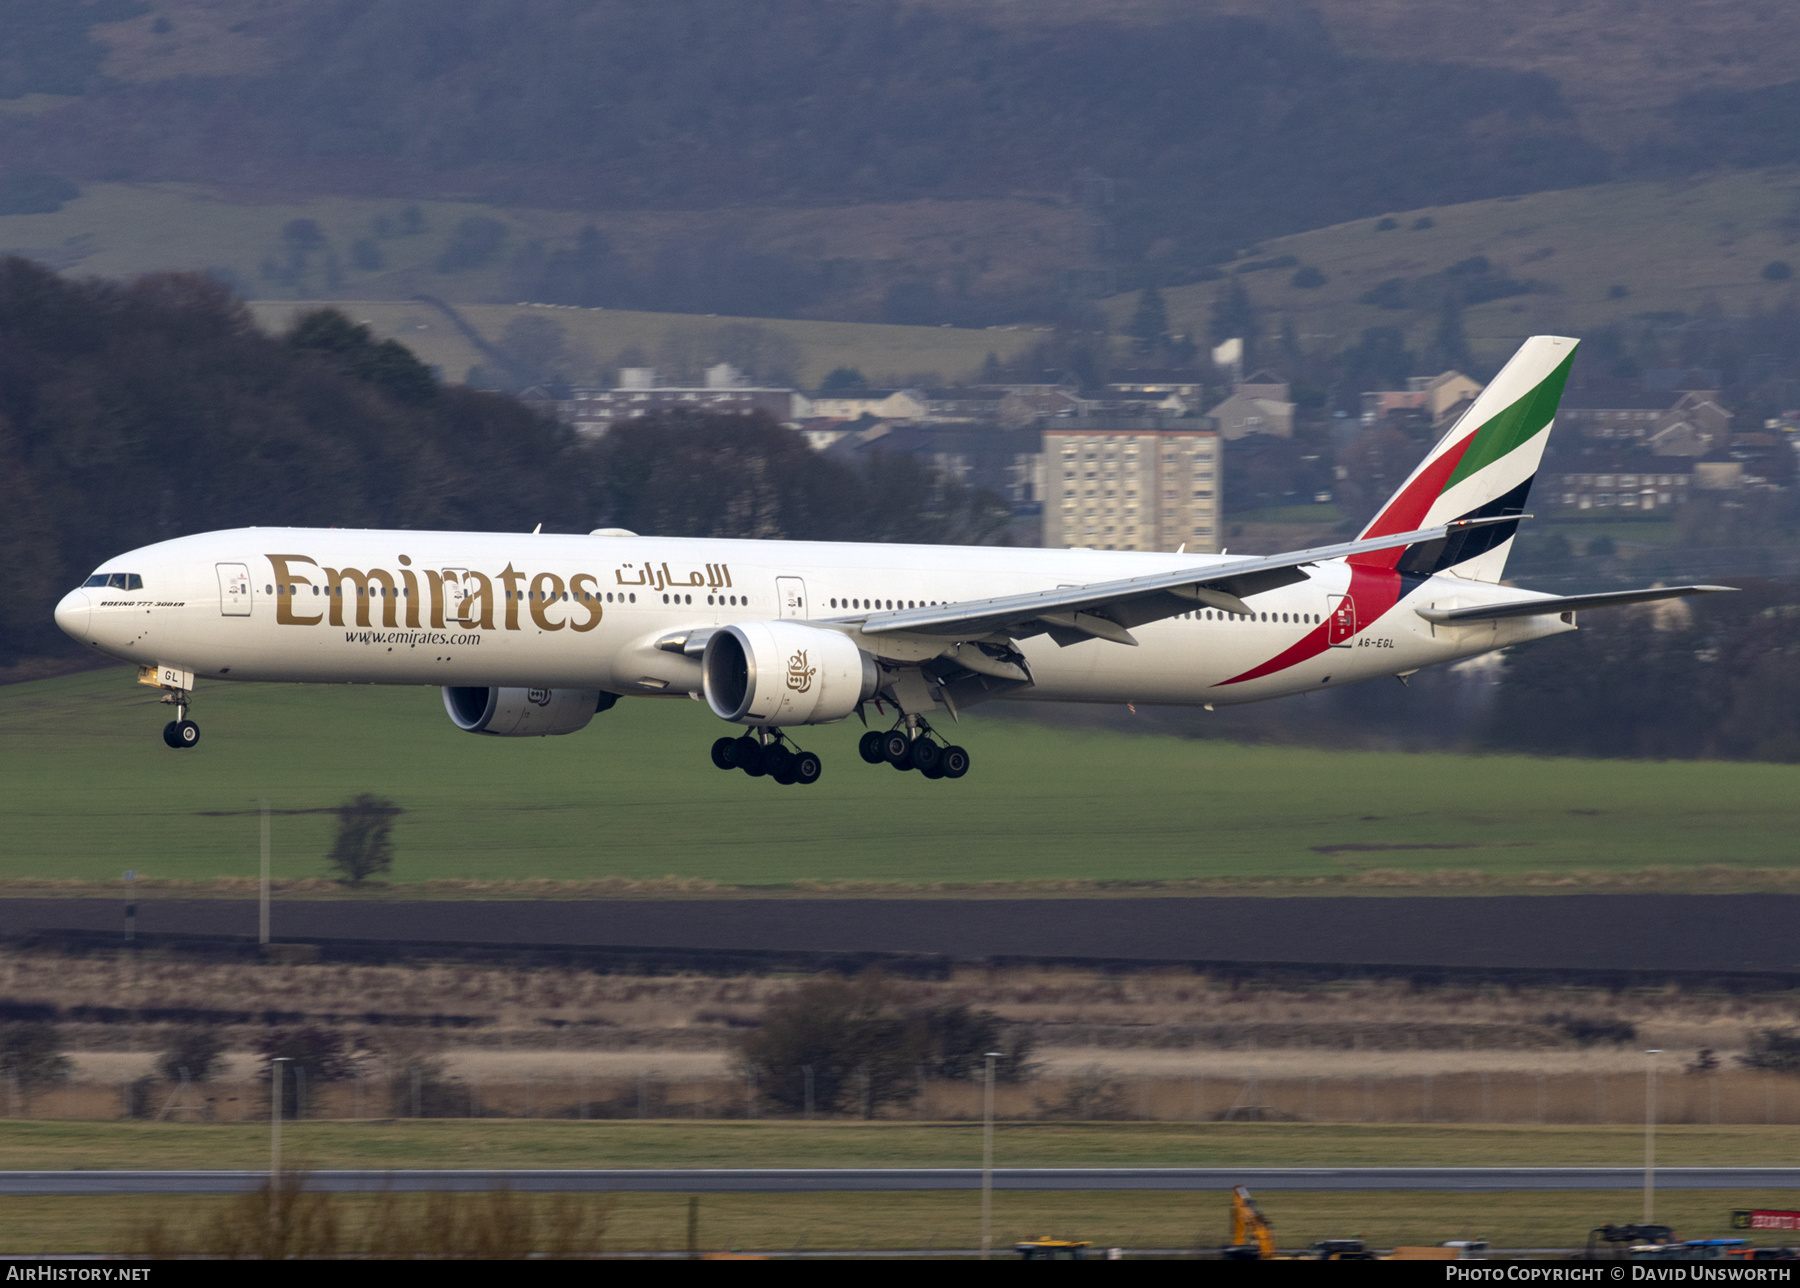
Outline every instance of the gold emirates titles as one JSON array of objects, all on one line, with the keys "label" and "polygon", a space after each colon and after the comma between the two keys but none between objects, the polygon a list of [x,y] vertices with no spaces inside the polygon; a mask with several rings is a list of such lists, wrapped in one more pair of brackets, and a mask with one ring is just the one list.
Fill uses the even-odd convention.
[{"label": "gold emirates titles", "polygon": [[[587,632],[601,624],[604,608],[601,583],[595,575],[583,572],[565,579],[555,572],[525,573],[510,564],[495,578],[474,569],[413,569],[410,555],[398,555],[399,576],[384,569],[330,568],[300,554],[267,554],[276,578],[277,624],[288,626],[345,625],[345,584],[355,585],[355,626],[372,627],[373,605],[379,601],[383,627],[443,628],[448,625],[496,630],[496,580],[503,630],[520,630],[519,610],[522,604],[539,630]],[[660,593],[671,588],[728,589],[733,585],[728,565],[709,563],[685,575],[673,573],[666,561],[657,567],[626,564],[615,570],[615,585]],[[565,604],[586,612],[585,620],[574,621],[551,617]],[[328,601],[317,605],[300,602],[308,594]],[[428,601],[429,623],[423,622],[421,609]],[[419,577],[424,577],[426,594],[421,596]]]}]

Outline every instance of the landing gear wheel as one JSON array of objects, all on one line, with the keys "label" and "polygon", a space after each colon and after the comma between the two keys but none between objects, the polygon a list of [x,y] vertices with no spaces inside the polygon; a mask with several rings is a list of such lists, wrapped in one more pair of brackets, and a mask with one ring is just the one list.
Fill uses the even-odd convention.
[{"label": "landing gear wheel", "polygon": [[942,779],[945,775],[941,756],[928,768],[920,769],[921,775],[928,779],[935,780]]},{"label": "landing gear wheel", "polygon": [[911,741],[905,731],[897,729],[884,734],[880,746],[883,758],[899,769],[911,768],[907,760],[911,747]]},{"label": "landing gear wheel", "polygon": [[969,754],[962,746],[952,745],[943,749],[937,764],[943,777],[951,779],[959,779],[969,771]]},{"label": "landing gear wheel", "polygon": [[188,749],[194,747],[200,739],[200,731],[197,724],[190,720],[183,720],[176,723],[175,728],[176,743],[172,744],[181,749]]},{"label": "landing gear wheel", "polygon": [[762,776],[764,772],[764,747],[753,737],[746,735],[734,740],[732,755],[733,765],[752,777]]},{"label": "landing gear wheel", "polygon": [[885,758],[883,750],[884,734],[879,731],[872,730],[863,734],[859,740],[858,747],[859,753],[866,763],[873,765],[882,763]]},{"label": "landing gear wheel", "polygon": [[817,754],[810,752],[799,752],[794,758],[791,773],[794,781],[801,785],[810,785],[817,782],[822,772],[822,762]]},{"label": "landing gear wheel", "polygon": [[926,737],[922,736],[914,739],[907,756],[910,767],[925,773],[928,778],[933,776],[929,771],[937,768],[941,755],[941,747]]},{"label": "landing gear wheel", "polygon": [[712,763],[721,770],[730,770],[736,767],[732,758],[737,739],[729,737],[721,737],[712,744],[711,751]]},{"label": "landing gear wheel", "polygon": [[180,749],[182,745],[177,736],[178,722],[172,720],[166,724],[162,734],[165,744],[172,749]]},{"label": "landing gear wheel", "polygon": [[789,776],[795,757],[793,752],[779,742],[763,749],[762,772],[781,784],[790,785],[794,780]]}]

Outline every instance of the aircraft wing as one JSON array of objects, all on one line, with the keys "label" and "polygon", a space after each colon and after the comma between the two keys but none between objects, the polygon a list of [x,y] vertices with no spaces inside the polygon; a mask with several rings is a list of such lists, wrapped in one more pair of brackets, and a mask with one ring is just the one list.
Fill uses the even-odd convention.
[{"label": "aircraft wing", "polygon": [[1535,616],[1617,606],[1711,593],[1731,592],[1738,588],[1708,585],[1685,586],[1533,599],[1494,605],[1443,610],[1417,609],[1419,616],[1437,625],[1450,625],[1525,616]]},{"label": "aircraft wing", "polygon": [[1243,598],[1308,579],[1304,566],[1362,553],[1438,540],[1466,528],[1518,521],[1516,514],[1460,520],[1431,528],[1261,558],[1228,559],[1197,568],[1052,590],[870,614],[860,625],[861,633],[872,636],[903,633],[963,639],[997,633],[1017,639],[1048,632],[1060,646],[1097,638],[1135,646],[1130,627],[1188,612],[1198,604],[1242,615],[1251,611]]}]

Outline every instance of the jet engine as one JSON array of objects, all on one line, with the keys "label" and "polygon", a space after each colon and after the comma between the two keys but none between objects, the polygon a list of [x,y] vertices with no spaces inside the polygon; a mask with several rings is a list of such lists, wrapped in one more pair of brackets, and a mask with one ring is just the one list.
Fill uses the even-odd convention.
[{"label": "jet engine", "polygon": [[757,726],[773,726],[828,723],[847,717],[876,690],[879,675],[875,662],[846,635],[794,621],[764,620],[727,626],[714,631],[707,639],[702,657],[703,692],[711,710],[722,719]]},{"label": "jet engine", "polygon": [[442,690],[446,712],[458,728],[468,732],[513,737],[558,735],[575,732],[585,727],[596,713],[607,710],[617,701],[617,695],[595,690],[445,686]]}]

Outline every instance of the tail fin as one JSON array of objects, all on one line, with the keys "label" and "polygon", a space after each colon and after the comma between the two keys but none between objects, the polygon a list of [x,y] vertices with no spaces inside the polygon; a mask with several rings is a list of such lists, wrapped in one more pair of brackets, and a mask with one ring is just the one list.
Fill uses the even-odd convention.
[{"label": "tail fin", "polygon": [[[1400,533],[1464,518],[1522,514],[1579,341],[1567,337],[1533,336],[1525,342],[1452,429],[1438,443],[1361,534],[1362,539]],[[1494,583],[1500,579],[1518,523],[1489,525],[1431,543],[1353,557],[1349,562],[1425,575],[1441,572]]]}]

